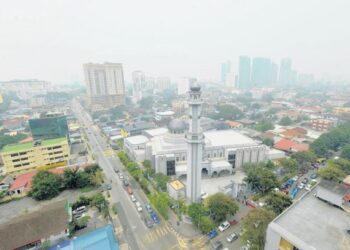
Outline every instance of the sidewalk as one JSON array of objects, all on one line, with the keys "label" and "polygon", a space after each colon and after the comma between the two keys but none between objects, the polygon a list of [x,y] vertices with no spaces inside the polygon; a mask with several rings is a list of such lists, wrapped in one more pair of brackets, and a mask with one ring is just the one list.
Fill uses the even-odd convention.
[{"label": "sidewalk", "polygon": [[177,217],[175,213],[170,209],[169,216],[169,218],[168,223],[169,227],[173,229],[181,238],[184,238],[188,240],[196,238],[201,236],[202,234],[193,227],[192,224],[188,223],[183,221],[179,222],[179,225],[177,225]]}]

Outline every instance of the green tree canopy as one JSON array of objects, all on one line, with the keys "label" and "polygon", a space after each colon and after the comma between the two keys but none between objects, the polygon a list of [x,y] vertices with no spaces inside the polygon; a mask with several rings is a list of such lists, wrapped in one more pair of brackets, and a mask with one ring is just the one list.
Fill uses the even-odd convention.
[{"label": "green tree canopy", "polygon": [[60,193],[61,184],[62,180],[60,176],[56,174],[46,171],[39,171],[33,178],[30,194],[34,199],[39,200],[43,200],[50,199],[56,196]]},{"label": "green tree canopy", "polygon": [[170,201],[168,194],[164,192],[160,192],[159,194],[152,195],[150,198],[151,203],[155,206],[158,211],[163,217],[163,218],[167,220],[168,218],[169,203]]},{"label": "green tree canopy", "polygon": [[257,208],[250,211],[247,216],[243,220],[242,225],[243,233],[241,239],[246,245],[249,242],[251,246],[250,249],[253,250],[260,250],[264,249],[265,242],[266,236],[266,232],[268,224],[275,218],[276,214],[272,211],[259,208]]},{"label": "green tree canopy", "polygon": [[238,119],[243,117],[243,113],[235,106],[227,104],[223,105],[216,106],[216,112],[209,115],[210,117],[210,118],[218,120],[220,119],[227,120],[231,120]]},{"label": "green tree canopy", "polygon": [[82,171],[77,170],[79,169],[71,170],[72,169],[67,169],[64,171],[63,178],[63,182],[65,187],[69,189],[80,188],[88,186],[92,184],[92,180],[90,174],[86,172]]},{"label": "green tree canopy", "polygon": [[224,194],[225,193],[216,193],[216,194],[209,196],[206,201],[206,206],[210,213],[210,217],[217,223],[219,223],[226,219],[226,217],[232,215],[236,214],[239,209],[239,207],[237,203],[229,196]]},{"label": "green tree canopy", "polygon": [[245,181],[250,185],[251,185],[252,189],[257,191],[263,194],[267,193],[274,188],[279,186],[279,182],[278,182],[276,174],[274,173],[269,169],[261,167],[256,167],[258,168],[252,169],[250,170],[245,178]]},{"label": "green tree canopy", "polygon": [[170,177],[165,175],[162,173],[158,173],[154,175],[154,179],[156,183],[158,189],[162,190],[163,191],[167,190],[167,183],[169,182],[170,178]]},{"label": "green tree canopy", "polygon": [[298,152],[291,155],[291,158],[296,160],[300,165],[308,165],[316,161],[317,159],[316,155],[311,151],[304,151],[302,152]]},{"label": "green tree canopy", "polygon": [[279,121],[279,125],[284,126],[288,126],[292,124],[294,122],[287,116],[280,119],[282,120]]},{"label": "green tree canopy", "polygon": [[274,140],[270,138],[264,138],[262,142],[263,144],[271,147],[272,145],[273,147],[274,141]]},{"label": "green tree canopy", "polygon": [[139,102],[139,106],[144,109],[148,109],[152,108],[153,103],[154,101],[152,96],[150,96],[142,98]]},{"label": "green tree canopy", "polygon": [[199,203],[192,203],[188,208],[188,214],[191,218],[193,224],[198,228],[199,228],[202,233],[207,233],[214,228],[215,228],[215,224],[214,223],[208,215],[208,211],[204,206],[203,204]]},{"label": "green tree canopy", "polygon": [[339,181],[343,180],[346,176],[345,172],[337,167],[333,165],[329,165],[323,168],[318,170],[318,174],[324,179],[335,181]]},{"label": "green tree canopy", "polygon": [[279,192],[272,192],[265,198],[266,208],[273,211],[273,212],[277,214],[277,215],[281,213],[294,202],[292,200],[289,196]]},{"label": "green tree canopy", "polygon": [[343,148],[340,156],[345,159],[350,160],[350,144],[348,144],[343,147]]},{"label": "green tree canopy", "polygon": [[260,121],[256,126],[256,130],[261,131],[259,132],[264,132],[268,130],[274,129],[274,127],[273,123],[269,120],[263,119],[265,120]]}]

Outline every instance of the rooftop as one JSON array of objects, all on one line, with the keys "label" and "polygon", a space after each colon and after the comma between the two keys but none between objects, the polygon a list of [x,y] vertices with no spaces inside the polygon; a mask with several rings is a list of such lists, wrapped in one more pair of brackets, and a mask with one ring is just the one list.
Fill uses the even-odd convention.
[{"label": "rooftop", "polygon": [[21,216],[19,216],[6,223],[0,225],[0,243],[1,249],[8,250],[17,248],[35,241],[41,239],[57,234],[67,229],[68,225],[69,216],[66,209],[66,200],[55,202],[43,207],[38,211]]},{"label": "rooftop", "polygon": [[127,137],[125,140],[129,142],[131,144],[135,144],[133,145],[137,144],[135,145],[140,144],[146,143],[150,140],[145,136],[141,135],[137,135],[135,136]]},{"label": "rooftop", "polygon": [[207,143],[211,146],[235,145],[257,145],[257,143],[252,139],[233,130],[229,129],[230,130],[224,130],[212,131],[204,132],[204,135],[206,139],[206,143]]},{"label": "rooftop", "polygon": [[350,235],[345,231],[350,228],[350,215],[344,211],[329,204],[313,196],[313,192],[310,192],[303,196],[295,203],[273,221],[270,223],[269,228],[279,233],[281,237],[287,240],[300,249],[315,249],[319,250],[338,249],[349,249],[350,241]]},{"label": "rooftop", "polygon": [[[30,143],[15,144],[11,144],[4,147],[1,152],[6,153],[12,152],[25,151],[29,150],[34,147],[32,142],[28,142]],[[60,138],[51,139],[47,140],[43,140],[39,146],[37,147],[42,147],[54,145],[59,144],[67,140],[64,136]]]},{"label": "rooftop", "polygon": [[322,180],[319,185],[320,186],[332,192],[337,194],[345,196],[344,195],[348,193],[349,193],[350,189],[349,187],[343,184],[343,185],[332,181],[326,180]]},{"label": "rooftop", "polygon": [[170,182],[171,187],[175,190],[180,190],[184,188],[184,184],[180,181],[179,180],[175,180],[175,181]]}]

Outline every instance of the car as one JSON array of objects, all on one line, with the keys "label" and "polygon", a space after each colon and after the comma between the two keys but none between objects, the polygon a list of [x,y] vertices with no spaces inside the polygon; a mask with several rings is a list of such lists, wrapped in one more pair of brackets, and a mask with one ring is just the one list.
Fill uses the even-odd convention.
[{"label": "car", "polygon": [[141,205],[140,202],[136,202],[135,204],[138,212],[142,212],[142,210],[143,210]]},{"label": "car", "polygon": [[213,250],[219,250],[223,249],[223,245],[221,241],[217,241],[213,244],[212,249]]},{"label": "car", "polygon": [[302,181],[303,184],[307,184],[309,180],[307,180],[309,179],[305,177]]},{"label": "car", "polygon": [[153,210],[151,206],[149,205],[151,204],[145,204],[145,207],[148,213],[151,213],[149,214],[153,213]]},{"label": "car", "polygon": [[306,186],[305,185],[304,183],[300,183],[297,187],[300,189],[302,189]]},{"label": "car", "polygon": [[130,199],[131,197],[132,202],[136,202],[136,199],[134,195],[130,195]]},{"label": "car", "polygon": [[226,240],[227,238],[227,242],[231,243],[236,240],[238,239],[238,234],[234,233],[230,234],[229,236],[227,236]]},{"label": "car", "polygon": [[307,184],[305,187],[305,190],[310,191],[312,186],[311,184]]},{"label": "car", "polygon": [[297,175],[292,178],[292,179],[294,182],[298,180],[299,177]]},{"label": "car", "polygon": [[209,239],[211,239],[215,238],[218,234],[219,233],[215,230],[217,229],[214,229],[210,231],[207,235]]},{"label": "car", "polygon": [[123,174],[119,173],[119,177],[120,179],[124,179],[124,178]]},{"label": "car", "polygon": [[154,223],[150,220],[151,219],[145,218],[144,223],[145,221],[145,225],[149,228],[153,227]]},{"label": "car", "polygon": [[310,179],[316,179],[318,177],[317,173],[314,173],[310,175]]},{"label": "car", "polygon": [[230,225],[228,221],[225,221],[221,223],[218,228],[220,232],[223,232],[230,227]]},{"label": "car", "polygon": [[123,180],[123,184],[125,187],[129,186],[129,182],[125,179]]},{"label": "car", "polygon": [[159,224],[160,222],[158,217],[156,213],[154,212],[153,211],[150,215],[155,224]]},{"label": "car", "polygon": [[112,189],[112,185],[110,184],[106,184],[105,187],[106,190],[111,190]]},{"label": "car", "polygon": [[119,173],[121,171],[116,167],[114,167],[114,171],[115,173]]},{"label": "car", "polygon": [[72,214],[75,215],[76,214],[80,214],[87,211],[87,207],[85,206],[81,206],[79,207],[74,210],[73,210]]},{"label": "car", "polygon": [[133,191],[131,187],[129,186],[128,185],[127,190],[128,194],[131,195],[133,194]]}]

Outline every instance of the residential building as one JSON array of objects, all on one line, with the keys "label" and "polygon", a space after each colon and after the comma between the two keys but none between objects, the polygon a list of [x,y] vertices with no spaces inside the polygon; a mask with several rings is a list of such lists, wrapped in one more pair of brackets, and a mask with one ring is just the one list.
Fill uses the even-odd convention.
[{"label": "residential building", "polygon": [[335,122],[333,120],[327,119],[311,119],[310,126],[311,124],[311,128],[317,131],[327,131],[334,127],[335,126]]},{"label": "residential building", "polygon": [[58,138],[40,141],[36,141],[27,143],[19,144],[8,145],[4,147],[0,153],[5,169],[6,173],[10,173],[41,168],[51,168],[66,165],[68,162],[70,150],[67,138],[63,136],[62,138]]},{"label": "residential building", "polygon": [[91,106],[96,105],[108,108],[125,104],[125,88],[124,83],[123,68],[121,63],[107,63],[107,62],[103,64],[89,63],[83,65],[84,69],[85,79],[87,90],[87,98],[88,102]]},{"label": "residential building", "polygon": [[246,89],[250,88],[251,69],[251,61],[250,57],[244,56],[240,56],[239,59],[239,68],[238,85],[239,89]]},{"label": "residential building", "polygon": [[261,87],[265,86],[270,85],[270,84],[271,60],[268,58],[253,58],[252,69],[251,78],[251,82],[253,87]]},{"label": "residential building", "polygon": [[[265,250],[274,250],[278,249],[285,250],[292,250],[296,249],[305,250],[345,250],[349,249],[350,243],[350,239],[348,231],[350,228],[350,215],[347,211],[334,206],[333,196],[337,203],[343,196],[347,192],[345,188],[339,188],[336,183],[324,185],[321,183],[309,192],[306,193],[272,221],[268,226],[266,235]],[[316,188],[316,195],[313,194]],[[323,195],[320,193],[326,191]],[[316,197],[321,194],[320,198]]]},{"label": "residential building", "polygon": [[307,151],[309,148],[309,144],[303,143],[294,142],[294,141],[287,139],[283,138],[281,139],[275,143],[273,147],[276,149],[284,151],[289,153],[294,152],[298,152]]},{"label": "residential building", "polygon": [[145,89],[146,91],[146,86],[145,73],[141,71],[134,71],[133,73],[132,71],[133,89],[133,95],[137,100],[141,100],[143,96],[142,93]]},{"label": "residential building", "polygon": [[231,128],[234,129],[239,129],[243,128],[243,124],[239,122],[235,121],[226,120],[225,123],[226,124]]},{"label": "residential building", "polygon": [[59,113],[51,114],[48,113],[43,115],[40,118],[36,119],[29,119],[29,126],[34,140],[39,140],[52,139],[62,137],[68,137],[69,133],[69,131],[67,123],[67,119],[65,115]]},{"label": "residential building", "polygon": [[292,81],[292,62],[290,58],[283,58],[281,61],[279,74],[279,78],[278,82],[281,87],[286,86],[290,86]]},{"label": "residential building", "polygon": [[232,72],[231,71],[231,64],[230,60],[227,61],[221,64],[221,82],[224,83],[225,83],[226,78],[228,73]]},{"label": "residential building", "polygon": [[43,249],[43,243],[46,242],[55,243],[67,238],[69,234],[69,230],[68,225],[71,220],[71,211],[65,199],[57,202],[51,203],[40,208],[40,210],[15,217],[0,225],[0,250],[27,249]]}]

